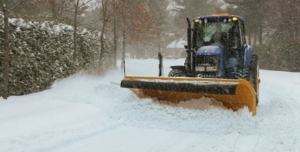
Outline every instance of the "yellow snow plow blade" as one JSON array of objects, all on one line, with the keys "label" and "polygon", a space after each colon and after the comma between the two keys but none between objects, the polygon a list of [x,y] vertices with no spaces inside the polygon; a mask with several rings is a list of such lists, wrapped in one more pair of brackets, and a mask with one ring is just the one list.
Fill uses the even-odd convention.
[{"label": "yellow snow plow blade", "polygon": [[121,87],[125,88],[129,88],[136,94],[140,97],[149,97],[156,98],[159,100],[163,100],[170,101],[176,103],[192,99],[197,99],[203,97],[209,97],[214,98],[219,101],[223,103],[223,105],[235,111],[246,106],[247,106],[252,115],[256,115],[256,94],[251,84],[247,80],[241,79],[225,79],[203,78],[172,77],[158,77],[136,76],[125,76],[121,83]]}]

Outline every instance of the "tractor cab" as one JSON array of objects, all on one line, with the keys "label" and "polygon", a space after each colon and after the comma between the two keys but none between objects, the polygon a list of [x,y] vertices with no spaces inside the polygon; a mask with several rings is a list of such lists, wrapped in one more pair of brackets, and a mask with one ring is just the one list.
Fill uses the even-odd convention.
[{"label": "tractor cab", "polygon": [[204,46],[215,44],[218,44],[223,46],[229,49],[239,49],[246,43],[245,38],[244,20],[242,17],[230,15],[225,15],[219,16],[215,14],[211,16],[204,16],[198,17],[194,19],[193,38],[193,46],[197,48]]}]

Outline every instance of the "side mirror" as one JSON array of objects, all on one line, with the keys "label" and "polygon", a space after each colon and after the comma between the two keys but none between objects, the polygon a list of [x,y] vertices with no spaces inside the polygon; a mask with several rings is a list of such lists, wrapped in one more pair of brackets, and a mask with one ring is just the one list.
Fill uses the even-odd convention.
[{"label": "side mirror", "polygon": [[187,49],[188,49],[188,45],[184,45],[184,48]]}]

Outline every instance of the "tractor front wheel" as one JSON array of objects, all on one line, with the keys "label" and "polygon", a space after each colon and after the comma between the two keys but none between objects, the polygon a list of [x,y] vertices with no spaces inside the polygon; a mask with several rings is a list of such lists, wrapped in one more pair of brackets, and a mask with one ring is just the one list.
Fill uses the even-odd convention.
[{"label": "tractor front wheel", "polygon": [[250,81],[256,93],[256,102],[257,106],[259,102],[258,91],[257,87],[258,83],[257,85],[258,81],[257,83],[258,75],[258,56],[254,54],[252,55],[251,64],[250,80]]}]

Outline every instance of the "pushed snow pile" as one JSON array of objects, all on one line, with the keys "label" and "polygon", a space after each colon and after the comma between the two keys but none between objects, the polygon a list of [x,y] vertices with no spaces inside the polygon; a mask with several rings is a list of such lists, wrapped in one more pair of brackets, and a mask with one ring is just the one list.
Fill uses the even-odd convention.
[{"label": "pushed snow pile", "polygon": [[124,104],[118,107],[118,112],[121,112],[121,119],[126,120],[126,125],[132,125],[137,127],[152,128],[158,128],[168,130],[174,130],[186,132],[192,132],[194,133],[203,132],[211,134],[227,134],[235,131],[239,132],[243,134],[248,134],[252,132],[257,127],[257,123],[258,119],[252,117],[250,113],[247,108],[242,109],[237,112],[234,112],[225,108],[217,103],[211,102],[212,99],[207,98],[203,98],[198,100],[191,100],[186,102],[182,102],[177,105],[173,105],[159,104],[155,102],[151,99],[137,99],[134,101],[138,103],[135,103],[126,99]]}]

